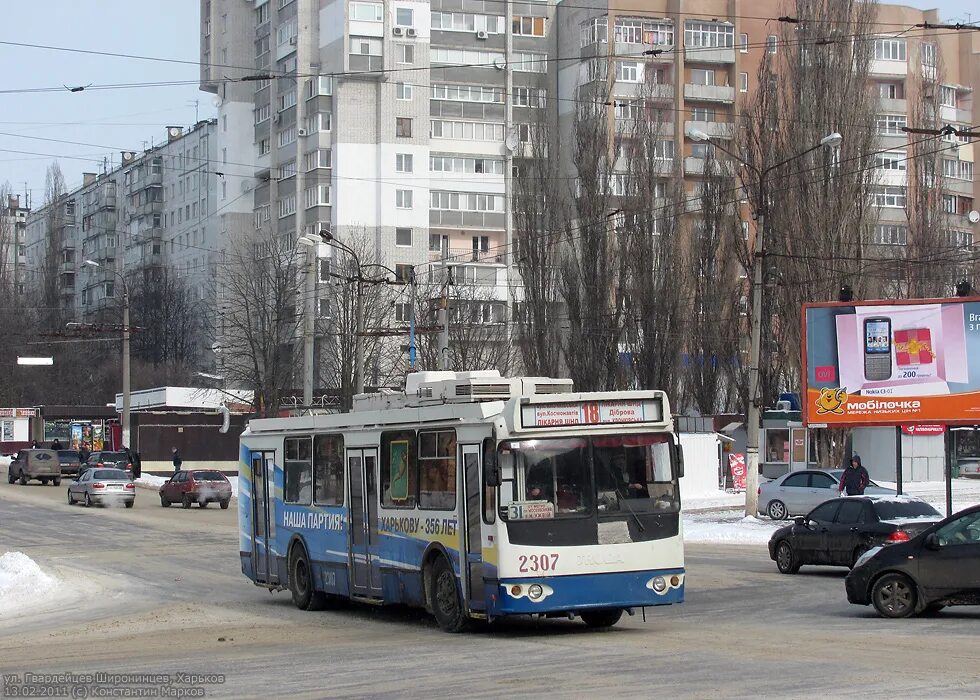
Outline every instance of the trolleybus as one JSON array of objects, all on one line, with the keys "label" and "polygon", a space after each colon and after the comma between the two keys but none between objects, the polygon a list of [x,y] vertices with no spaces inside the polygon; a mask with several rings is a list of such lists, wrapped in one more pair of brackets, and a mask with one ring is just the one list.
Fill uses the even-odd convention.
[{"label": "trolleybus", "polygon": [[407,376],[405,392],[357,395],[352,412],[252,420],[241,438],[239,509],[241,571],[258,586],[288,591],[301,609],[319,609],[336,596],[378,604],[399,603],[427,608],[446,631],[460,631],[470,619],[493,620],[513,615],[578,617],[592,627],[608,627],[637,608],[683,602],[685,577],[678,480],[684,468],[667,397],[660,391],[574,393],[571,380],[529,377],[505,378],[494,372],[421,372]]}]

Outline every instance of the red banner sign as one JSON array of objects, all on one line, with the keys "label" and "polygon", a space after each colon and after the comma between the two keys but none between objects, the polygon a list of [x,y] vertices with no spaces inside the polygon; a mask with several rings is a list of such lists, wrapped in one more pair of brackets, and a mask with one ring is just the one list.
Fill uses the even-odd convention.
[{"label": "red banner sign", "polygon": [[938,424],[932,425],[927,424],[923,425],[902,425],[902,432],[907,435],[941,435],[945,432],[946,426],[942,424]]},{"label": "red banner sign", "polygon": [[733,483],[733,488],[737,491],[744,491],[746,487],[746,472],[745,457],[744,453],[733,453],[729,455],[729,467]]}]

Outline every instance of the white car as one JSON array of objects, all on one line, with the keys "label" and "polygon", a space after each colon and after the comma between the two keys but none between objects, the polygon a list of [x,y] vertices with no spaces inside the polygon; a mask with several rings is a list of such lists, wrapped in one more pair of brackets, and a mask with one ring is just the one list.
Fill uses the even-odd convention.
[{"label": "white car", "polygon": [[[761,484],[758,491],[758,504],[759,512],[775,520],[783,520],[796,515],[805,515],[822,503],[839,495],[839,481],[845,470],[804,470],[791,472],[766,483]],[[895,495],[895,491],[880,486],[870,480],[863,495]]]},{"label": "white car", "polygon": [[973,478],[980,478],[980,460],[976,459],[969,459],[958,462],[960,477]]}]

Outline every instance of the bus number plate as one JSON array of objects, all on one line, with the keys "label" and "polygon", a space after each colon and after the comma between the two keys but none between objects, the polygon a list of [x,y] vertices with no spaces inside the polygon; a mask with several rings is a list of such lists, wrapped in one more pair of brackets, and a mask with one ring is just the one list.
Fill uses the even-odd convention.
[{"label": "bus number plate", "polygon": [[559,554],[555,553],[551,554],[529,555],[519,555],[519,571],[522,573],[534,573],[554,571],[557,569],[557,565],[559,558]]}]

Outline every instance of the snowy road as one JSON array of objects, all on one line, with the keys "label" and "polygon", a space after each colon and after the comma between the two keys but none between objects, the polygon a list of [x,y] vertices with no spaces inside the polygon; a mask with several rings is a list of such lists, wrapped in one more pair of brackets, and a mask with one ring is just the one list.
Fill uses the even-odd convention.
[{"label": "snowy road", "polygon": [[977,697],[980,691],[974,651],[980,646],[980,609],[960,608],[927,620],[885,621],[844,601],[842,570],[810,569],[795,577],[779,575],[761,546],[689,545],[687,602],[682,606],[649,610],[646,623],[637,614],[607,633],[592,633],[579,623],[519,621],[454,637],[438,631],[431,619],[419,611],[353,606],[321,613],[303,613],[291,606],[288,597],[253,587],[240,575],[234,510],[160,508],[151,492],[140,490],[134,510],[84,509],[63,504],[64,489],[0,485],[0,551],[23,551],[68,589],[87,592],[27,616],[0,617],[0,670],[6,673],[71,671],[129,673],[224,673],[226,682],[206,687],[212,697],[499,697],[504,696],[601,697]]}]

